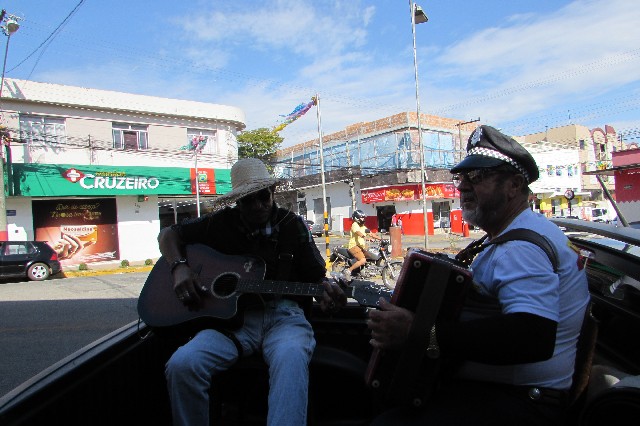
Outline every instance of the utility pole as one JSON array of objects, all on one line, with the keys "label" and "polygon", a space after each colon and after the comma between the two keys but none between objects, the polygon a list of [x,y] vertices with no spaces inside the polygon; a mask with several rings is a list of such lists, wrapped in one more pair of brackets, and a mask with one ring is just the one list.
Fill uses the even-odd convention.
[{"label": "utility pole", "polygon": [[415,79],[415,87],[416,109],[418,137],[420,154],[420,168],[422,196],[422,204],[424,228],[424,242],[425,250],[429,250],[428,229],[428,216],[426,200],[426,176],[424,156],[424,148],[421,121],[419,89],[418,69],[416,47],[416,24],[428,22],[428,18],[421,8],[415,4],[413,0],[410,0],[409,3],[411,11],[411,20],[413,44],[414,75]]},{"label": "utility pole", "polygon": [[[5,128],[3,108],[1,104],[4,85],[6,65],[10,38],[19,28],[18,19],[16,16],[9,14],[3,9],[0,13],[0,18],[1,28],[3,32],[7,37],[7,41],[5,51],[2,71],[2,75],[0,83],[0,112],[1,126]],[[0,241],[8,241],[7,219],[4,168],[4,153],[6,144],[4,131],[0,141]]]},{"label": "utility pole", "polygon": [[355,187],[352,168],[351,164],[350,149],[350,141],[347,140],[346,145],[347,164],[348,172],[348,180],[349,190],[351,201],[352,213],[356,210]]},{"label": "utility pole", "polygon": [[456,163],[462,160],[462,153],[464,149],[462,145],[461,126],[467,124],[469,124],[480,121],[480,117],[476,119],[464,122],[460,122],[456,124],[456,127],[458,127],[459,135],[459,140],[460,146],[459,150],[456,150],[458,154],[458,158],[456,160],[454,157],[454,159]]},{"label": "utility pole", "polygon": [[316,93],[314,100],[316,105],[318,128],[318,133],[320,156],[320,160],[322,192],[323,205],[324,229],[327,265],[330,257],[330,249],[329,247],[330,241],[328,229],[329,224],[328,217],[325,176],[324,157],[324,151],[322,135],[322,131],[320,107],[320,99],[319,94]]}]

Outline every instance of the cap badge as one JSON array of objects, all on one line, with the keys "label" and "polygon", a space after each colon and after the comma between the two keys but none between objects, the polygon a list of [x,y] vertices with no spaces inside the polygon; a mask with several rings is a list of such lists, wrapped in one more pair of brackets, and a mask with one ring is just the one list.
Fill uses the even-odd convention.
[{"label": "cap badge", "polygon": [[480,140],[482,135],[482,128],[478,126],[472,135],[470,142],[471,145],[474,146],[479,143]]}]

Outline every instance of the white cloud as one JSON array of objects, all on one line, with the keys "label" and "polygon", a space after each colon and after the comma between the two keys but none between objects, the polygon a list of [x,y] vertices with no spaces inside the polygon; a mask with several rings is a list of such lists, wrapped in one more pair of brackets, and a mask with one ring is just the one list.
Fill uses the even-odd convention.
[{"label": "white cloud", "polygon": [[359,7],[360,1],[343,3],[338,2],[332,6],[304,0],[280,0],[272,2],[259,2],[255,7],[239,9],[236,4],[223,10],[219,10],[221,6],[211,11],[192,11],[185,19],[175,20],[183,23],[185,33],[203,42],[212,42],[225,43],[231,50],[241,44],[244,50],[258,49],[283,49],[294,54],[310,57],[327,52],[340,52],[350,47],[362,46],[366,40],[366,32],[363,27],[369,22],[375,11],[373,6],[368,7],[363,17]]},{"label": "white cloud", "polygon": [[[439,78],[448,84],[458,78],[470,90],[467,98],[483,100],[484,115],[489,114],[497,120],[511,120],[558,105],[571,105],[572,100],[583,99],[638,80],[637,68],[640,63],[640,50],[636,47],[640,36],[640,10],[635,4],[623,0],[607,1],[575,1],[549,16],[535,15],[520,16],[510,20],[505,26],[488,28],[449,47],[436,60],[439,65]],[[441,106],[451,100],[444,96]],[[469,110],[463,107],[459,111]]]},{"label": "white cloud", "polygon": [[[206,1],[192,2],[168,18],[173,25],[158,21],[159,31],[150,33],[149,40],[128,40],[113,44],[77,33],[73,45],[54,44],[46,53],[67,59],[58,65],[37,69],[37,80],[233,105],[245,110],[248,129],[274,126],[280,117],[318,92],[321,97],[323,130],[328,134],[357,122],[374,120],[400,112],[416,110],[411,36],[406,17],[407,5],[345,0],[276,0],[237,2]],[[447,4],[423,5],[433,22],[450,29],[418,40],[421,110],[461,120],[476,119],[515,129],[538,131],[546,125],[565,124],[568,119],[598,121],[599,127],[607,120],[630,126],[639,104],[624,100],[631,93],[638,93],[640,50],[640,8],[626,0],[577,0],[546,14],[528,12],[502,16],[498,1],[488,1],[488,14],[501,24],[483,28],[481,21],[465,27],[472,18],[441,16]],[[286,146],[318,137],[315,109],[282,131]],[[70,55],[94,48],[94,56],[83,60]],[[545,2],[546,8],[555,8],[553,3]],[[441,12],[432,15],[428,8]]]}]

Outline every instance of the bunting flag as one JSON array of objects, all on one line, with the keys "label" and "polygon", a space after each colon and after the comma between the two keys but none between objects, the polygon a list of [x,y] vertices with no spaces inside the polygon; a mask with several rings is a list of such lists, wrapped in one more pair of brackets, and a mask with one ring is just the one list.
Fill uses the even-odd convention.
[{"label": "bunting flag", "polygon": [[313,106],[317,104],[315,98],[312,98],[311,102],[307,103],[302,103],[297,106],[292,112],[287,115],[279,115],[284,118],[283,122],[273,128],[273,132],[278,132],[284,129],[288,125],[302,116]]},{"label": "bunting flag", "polygon": [[178,149],[182,150],[186,150],[199,153],[201,152],[207,143],[208,139],[208,136],[199,135],[201,136],[194,136],[188,144],[183,146]]}]

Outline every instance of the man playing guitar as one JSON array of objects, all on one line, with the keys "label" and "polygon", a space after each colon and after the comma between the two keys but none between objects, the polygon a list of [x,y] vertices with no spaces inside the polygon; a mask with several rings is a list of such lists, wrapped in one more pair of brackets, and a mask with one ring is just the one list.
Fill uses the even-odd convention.
[{"label": "man playing guitar", "polygon": [[[260,352],[269,368],[270,384],[268,403],[268,425],[306,425],[308,390],[308,366],[315,347],[315,341],[312,328],[306,318],[304,309],[311,301],[310,297],[247,294],[243,296],[242,324],[241,328],[218,327],[205,329],[198,332],[184,345],[176,350],[167,363],[165,371],[171,404],[174,425],[209,425],[209,391],[213,376],[228,369],[243,356]],[[273,195],[277,181],[270,176],[265,166],[259,159],[239,159],[231,169],[232,191],[216,200],[218,206],[225,207],[198,219],[163,229],[158,236],[160,251],[170,267],[175,297],[190,309],[197,310],[210,289],[198,279],[198,271],[190,267],[185,248],[189,244],[204,244],[226,255],[251,255],[263,259],[266,266],[265,279],[324,283],[325,292],[319,299],[322,310],[333,310],[346,303],[346,296],[340,288],[325,279],[325,263],[301,217],[275,205]]]}]

